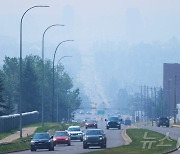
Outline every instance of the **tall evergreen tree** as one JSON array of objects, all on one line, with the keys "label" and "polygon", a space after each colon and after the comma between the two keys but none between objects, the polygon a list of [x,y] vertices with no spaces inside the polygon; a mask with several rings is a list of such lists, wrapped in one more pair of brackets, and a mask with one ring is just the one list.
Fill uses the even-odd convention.
[{"label": "tall evergreen tree", "polygon": [[26,57],[26,59],[24,61],[23,75],[22,84],[22,94],[23,112],[27,112],[31,111],[36,110],[40,111],[40,106],[41,108],[40,101],[40,97],[39,95],[40,89],[37,84],[37,82],[38,78],[33,68],[33,62],[31,58],[32,57]]},{"label": "tall evergreen tree", "polygon": [[2,93],[4,89],[3,86],[1,78],[0,79],[0,116],[7,114],[8,107],[7,106],[5,103],[5,101],[4,101]]}]

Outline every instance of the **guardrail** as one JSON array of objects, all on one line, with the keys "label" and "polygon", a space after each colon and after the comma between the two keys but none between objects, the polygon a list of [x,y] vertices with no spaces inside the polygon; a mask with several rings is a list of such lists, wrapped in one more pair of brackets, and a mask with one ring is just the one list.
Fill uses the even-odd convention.
[{"label": "guardrail", "polygon": [[[2,133],[10,131],[14,129],[17,129],[19,127],[20,115],[21,114],[11,114],[13,115],[0,116],[0,133]],[[23,126],[39,122],[39,112],[37,111],[34,111],[30,112],[22,113],[22,124]]]}]

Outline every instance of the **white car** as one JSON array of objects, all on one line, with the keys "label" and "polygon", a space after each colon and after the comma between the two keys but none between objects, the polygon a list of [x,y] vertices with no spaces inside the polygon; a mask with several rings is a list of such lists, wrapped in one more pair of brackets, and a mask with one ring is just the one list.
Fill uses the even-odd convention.
[{"label": "white car", "polygon": [[83,133],[80,128],[80,126],[70,126],[67,131],[68,131],[68,133],[70,136],[71,140],[78,140],[83,141]]}]

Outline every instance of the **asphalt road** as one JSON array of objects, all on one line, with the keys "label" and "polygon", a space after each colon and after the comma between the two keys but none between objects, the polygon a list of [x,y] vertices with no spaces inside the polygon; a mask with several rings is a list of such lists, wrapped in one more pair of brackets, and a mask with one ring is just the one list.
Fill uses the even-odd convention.
[{"label": "asphalt road", "polygon": [[[79,141],[72,141],[71,144],[72,144],[71,146],[63,145],[59,145],[55,146],[55,151],[42,150],[38,150],[35,152],[40,153],[55,153],[73,154],[87,153],[86,152],[101,150],[99,147],[93,147],[89,149],[83,149],[83,143]],[[105,132],[107,137],[107,148],[119,146],[124,144],[124,141],[122,137],[121,136],[121,132],[122,130],[112,129],[108,130],[105,129],[105,122],[103,121],[99,121],[98,124],[98,128],[102,128]],[[18,152],[14,153],[17,154],[32,154],[32,153],[29,149],[28,151]],[[122,124],[122,129],[123,129],[124,126]],[[35,153],[34,151],[33,153]]]}]

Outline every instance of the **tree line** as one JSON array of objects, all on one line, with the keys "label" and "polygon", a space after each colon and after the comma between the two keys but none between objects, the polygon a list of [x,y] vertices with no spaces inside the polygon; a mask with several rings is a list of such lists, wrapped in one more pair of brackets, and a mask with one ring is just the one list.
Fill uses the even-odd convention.
[{"label": "tree line", "polygon": [[[79,88],[75,88],[73,84],[72,79],[69,75],[65,70],[62,64],[57,65],[55,68],[55,97],[59,99],[55,99],[55,104],[59,103],[57,108],[56,104],[54,109],[55,113],[52,113],[52,72],[53,72],[52,67],[52,60],[46,59],[44,63],[45,72],[44,85],[44,115],[45,121],[51,121],[52,114],[56,115],[57,109],[59,113],[58,116],[59,122],[63,119],[68,119],[68,112],[70,117],[74,111],[78,109],[81,103],[81,99],[79,95]],[[23,63],[22,67],[23,71],[22,80],[22,112],[28,112],[36,110],[40,112],[40,116],[41,114],[42,91],[41,93],[42,85],[42,61],[40,57],[35,55],[28,55],[23,59]],[[20,92],[19,63],[19,58],[13,57],[5,57],[3,66],[0,70],[0,115],[6,115],[19,112]]]}]

